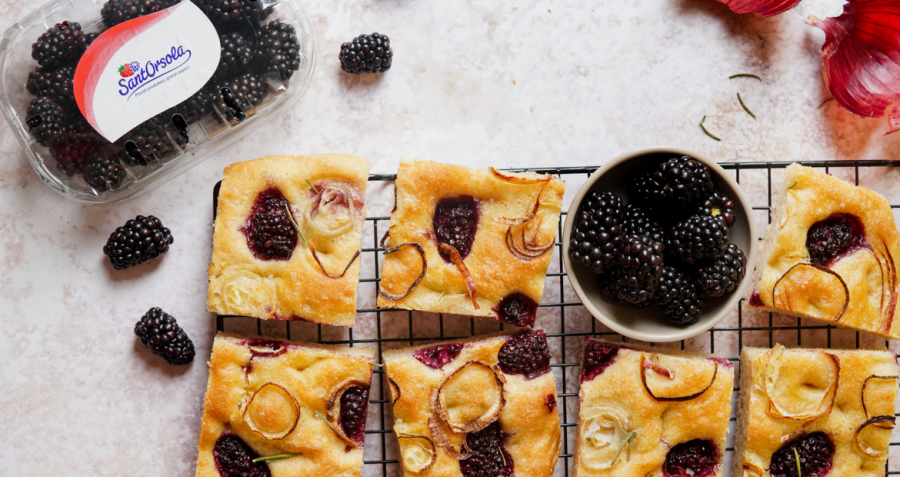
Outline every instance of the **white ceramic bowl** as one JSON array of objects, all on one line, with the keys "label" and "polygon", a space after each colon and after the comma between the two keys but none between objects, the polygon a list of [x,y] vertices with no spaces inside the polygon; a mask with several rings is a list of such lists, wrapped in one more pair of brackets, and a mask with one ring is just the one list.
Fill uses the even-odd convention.
[{"label": "white ceramic bowl", "polygon": [[[750,202],[732,176],[710,159],[694,152],[672,147],[658,147],[630,152],[613,159],[594,173],[576,194],[569,209],[563,231],[562,251],[567,275],[574,290],[589,312],[611,330],[633,339],[650,342],[668,342],[688,339],[712,328],[734,310],[749,288],[757,257],[757,232]],[[735,224],[729,230],[729,240],[740,248],[748,258],[747,273],[735,291],[720,298],[708,298],[700,317],[695,323],[683,326],[670,323],[658,306],[636,309],[617,303],[605,295],[599,287],[596,274],[590,268],[573,264],[569,256],[570,235],[579,207],[585,195],[592,190],[613,192],[627,200],[626,186],[630,178],[638,173],[651,170],[667,159],[685,155],[694,158],[710,167],[715,189],[733,199],[736,203]]]}]

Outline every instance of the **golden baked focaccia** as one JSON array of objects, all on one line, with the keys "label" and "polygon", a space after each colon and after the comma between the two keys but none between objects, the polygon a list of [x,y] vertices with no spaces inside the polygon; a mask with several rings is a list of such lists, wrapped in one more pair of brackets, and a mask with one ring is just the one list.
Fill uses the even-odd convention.
[{"label": "golden baked focaccia", "polygon": [[739,409],[736,431],[733,475],[748,477],[792,477],[798,475],[797,457],[800,461],[799,473],[806,477],[837,476],[871,477],[884,475],[889,443],[895,420],[895,399],[898,387],[898,372],[895,353],[887,351],[802,349],[786,349],[780,344],[771,349],[743,348],[741,355],[741,373]]},{"label": "golden baked focaccia", "polygon": [[359,275],[362,225],[365,218],[365,194],[368,175],[368,160],[353,156],[327,154],[310,156],[271,156],[230,165],[225,170],[218,199],[207,302],[208,311],[223,315],[242,315],[264,319],[301,320],[334,325],[353,326],[355,319]]},{"label": "golden baked focaccia", "polygon": [[544,330],[534,329],[512,333],[504,332],[461,340],[383,352],[386,373],[389,379],[394,419],[394,430],[399,440],[400,456],[405,476],[438,477],[484,475],[502,477],[519,476],[542,477],[550,476],[558,459],[561,443],[554,378],[550,370],[550,354]]},{"label": "golden baked focaccia", "polygon": [[390,229],[382,243],[386,247],[378,306],[492,318],[519,326],[533,326],[555,240],[565,185],[562,181],[549,175],[528,174],[510,174],[426,161],[402,161],[396,179],[396,206],[391,216]]},{"label": "golden baked focaccia", "polygon": [[753,291],[749,300],[750,306],[878,334],[889,339],[900,338],[900,327],[897,323],[898,265],[900,258],[900,240],[889,202],[877,193],[807,167],[792,163],[785,171],[782,186],[783,190],[760,250],[760,259],[755,271]]},{"label": "golden baked focaccia", "polygon": [[307,476],[360,476],[363,460],[363,447],[374,351],[368,348],[331,346],[243,337],[219,333],[214,341],[198,446],[199,452],[196,476],[213,477],[243,475],[280,477]]},{"label": "golden baked focaccia", "polygon": [[600,341],[586,338],[580,394],[580,407],[574,469],[576,477],[601,476],[630,477],[665,476],[722,477],[735,369],[729,361],[715,355]]}]

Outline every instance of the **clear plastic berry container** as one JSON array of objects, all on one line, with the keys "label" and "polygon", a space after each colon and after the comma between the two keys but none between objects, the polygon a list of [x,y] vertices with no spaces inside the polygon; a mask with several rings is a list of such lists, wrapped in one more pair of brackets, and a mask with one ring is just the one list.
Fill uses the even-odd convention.
[{"label": "clear plastic berry container", "polygon": [[201,162],[291,108],[307,90],[317,60],[316,33],[303,8],[294,0],[110,0],[104,3],[91,0],[57,0],[44,5],[7,30],[0,44],[0,106],[37,175],[52,189],[73,200],[90,204],[112,204],[148,191]]}]

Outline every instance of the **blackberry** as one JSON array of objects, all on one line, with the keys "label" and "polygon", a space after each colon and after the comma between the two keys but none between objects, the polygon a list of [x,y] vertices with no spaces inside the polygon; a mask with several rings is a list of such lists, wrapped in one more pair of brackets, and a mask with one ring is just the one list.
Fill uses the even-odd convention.
[{"label": "blackberry", "polygon": [[528,380],[550,371],[550,354],[545,332],[541,330],[531,330],[522,334],[508,338],[498,352],[498,363],[501,371],[506,374],[524,374]]},{"label": "blackberry", "polygon": [[652,173],[636,176],[630,184],[632,196],[639,204],[649,206],[655,209],[662,210],[683,207],[696,203],[707,198],[713,192],[713,185],[709,168],[700,162],[687,156],[683,156],[670,159],[660,165]]},{"label": "blackberry", "polygon": [[29,133],[40,143],[46,146],[69,131],[68,127],[72,120],[71,115],[66,111],[64,107],[49,97],[42,97],[32,100],[26,112],[26,124],[29,129]]},{"label": "blackberry", "polygon": [[103,147],[86,152],[84,159],[84,169],[82,174],[85,181],[92,187],[100,191],[116,190],[122,183],[126,177],[126,171],[119,161],[117,156],[121,149],[117,147]]},{"label": "blackberry", "polygon": [[190,0],[196,5],[214,22],[220,24],[228,25],[233,28],[246,23],[252,26],[258,26],[260,22],[268,17],[273,10],[273,6],[261,7],[263,2],[256,0]]},{"label": "blackberry", "polygon": [[735,204],[733,200],[721,193],[714,191],[711,195],[701,202],[695,210],[695,215],[705,215],[720,216],[725,220],[727,227],[733,227],[735,220]]},{"label": "blackberry", "polygon": [[364,443],[364,437],[366,422],[369,391],[370,390],[354,386],[349,388],[341,395],[339,424],[347,437],[360,444]]},{"label": "blackberry", "polygon": [[[456,249],[462,259],[466,258],[470,252],[478,226],[479,212],[478,202],[471,196],[457,196],[459,197],[444,198],[436,205],[432,223],[436,241],[440,244],[449,245]],[[450,255],[440,252],[441,257],[448,263],[452,262]]]},{"label": "blackberry", "polygon": [[134,219],[128,220],[125,225],[117,228],[109,237],[103,251],[109,258],[110,262],[116,270],[120,270],[144,263],[149,260],[154,259],[167,252],[169,245],[173,243],[173,238],[169,229],[163,226],[160,220],[154,216],[143,216],[139,215]]},{"label": "blackberry", "polygon": [[618,270],[615,281],[612,285],[612,290],[617,301],[633,305],[647,305],[651,303],[657,287],[659,278],[663,268],[663,253],[666,247],[660,242],[654,241],[648,237],[638,236],[625,236],[619,249],[615,254]]},{"label": "blackberry", "polygon": [[276,20],[264,26],[259,36],[258,54],[255,63],[255,70],[264,77],[273,76],[282,81],[288,81],[300,67],[301,62],[300,55],[300,44],[294,27],[280,20]]},{"label": "blackberry", "polygon": [[579,209],[579,215],[572,231],[569,250],[570,258],[576,263],[590,267],[597,273],[603,273],[615,267],[614,254],[620,242],[621,229],[620,224],[623,218],[624,204],[621,198],[610,192],[599,193],[593,190],[583,201]]},{"label": "blackberry", "polygon": [[707,216],[695,215],[677,224],[670,233],[668,249],[671,254],[685,263],[691,264],[704,259],[715,259],[722,255],[729,237],[727,225],[721,216]]},{"label": "blackberry", "polygon": [[171,365],[185,365],[190,363],[195,355],[195,350],[192,342],[173,317],[157,307],[153,307],[136,324],[134,330],[135,335],[139,337],[142,343],[155,354],[162,357]]},{"label": "blackberry", "polygon": [[646,236],[655,241],[665,243],[666,235],[662,227],[658,224],[642,209],[636,205],[632,204],[628,204],[624,210],[621,226],[623,233],[630,235]]},{"label": "blackberry", "polygon": [[87,41],[79,23],[65,21],[55,25],[42,34],[32,46],[32,58],[36,60],[41,67],[52,69],[60,66],[74,64],[81,56],[87,47]]},{"label": "blackberry", "polygon": [[747,259],[743,252],[734,243],[728,243],[722,255],[710,263],[698,267],[696,271],[697,281],[700,289],[709,297],[718,297],[733,292],[745,275],[746,271]]},{"label": "blackberry", "polygon": [[855,216],[848,214],[835,214],[812,225],[807,232],[806,246],[812,263],[826,266],[849,251],[859,246],[864,235],[862,224]]},{"label": "blackberry", "polygon": [[628,194],[630,199],[636,204],[646,208],[659,207],[662,203],[661,191],[662,189],[662,184],[658,183],[653,172],[646,172],[648,173],[639,174],[633,177],[628,184]]},{"label": "blackberry", "polygon": [[109,143],[103,138],[91,130],[91,132],[74,132],[67,135],[54,143],[50,150],[52,156],[56,162],[57,169],[66,173],[69,177],[83,172],[86,155],[91,151],[102,147]]},{"label": "blackberry", "polygon": [[581,380],[582,383],[588,381],[601,374],[611,365],[617,360],[618,354],[620,348],[616,345],[611,344],[594,340],[586,340],[583,356],[583,366]]},{"label": "blackberry", "polygon": [[705,304],[705,300],[702,294],[698,292],[696,285],[679,270],[669,266],[665,266],[660,277],[656,296],[656,300],[663,312],[672,323],[680,325],[690,324],[697,320]]},{"label": "blackberry", "polygon": [[90,33],[86,33],[85,36],[86,42],[88,46],[92,44],[100,35],[101,33],[96,32],[92,32]]},{"label": "blackberry", "polygon": [[192,124],[207,114],[212,111],[212,95],[204,89],[200,89],[186,100],[172,108],[164,114],[164,117],[172,118],[176,114],[180,114],[187,124]]},{"label": "blackberry", "polygon": [[832,462],[835,451],[835,446],[824,432],[814,432],[807,435],[802,436],[790,442],[778,450],[772,455],[769,472],[772,477],[791,477],[798,474],[798,468],[794,451],[800,459],[800,468],[799,473],[806,477],[821,477],[828,473],[832,466]]},{"label": "blackberry", "polygon": [[258,75],[248,73],[235,78],[214,84],[210,91],[213,97],[212,106],[228,121],[241,121],[247,118],[253,112],[255,107],[261,105],[264,99],[268,96],[269,92],[267,85]]},{"label": "blackberry", "polygon": [[384,35],[374,33],[370,35],[363,34],[354,38],[351,42],[343,43],[339,57],[342,69],[348,74],[373,73],[380,73],[390,69],[393,56],[389,38]]},{"label": "blackberry", "polygon": [[695,477],[706,477],[715,473],[718,465],[719,454],[711,441],[696,439],[673,446],[666,457],[663,469],[665,474],[670,476],[687,475]]},{"label": "blackberry", "polygon": [[219,35],[221,52],[218,66],[215,72],[215,77],[223,77],[232,76],[243,72],[250,63],[254,56],[254,50],[248,41],[240,34],[236,32],[224,32]]},{"label": "blackberry", "polygon": [[290,204],[280,191],[274,187],[260,193],[257,197],[252,207],[247,222],[241,229],[247,239],[248,245],[255,256],[261,260],[289,260],[297,244],[298,237],[297,230],[293,227],[291,219],[288,215]]},{"label": "blackberry", "polygon": [[265,462],[252,462],[259,457],[240,437],[232,434],[223,434],[216,441],[213,448],[213,455],[217,471],[221,477],[271,477],[270,469]]},{"label": "blackberry", "polygon": [[75,70],[75,66],[66,66],[53,70],[48,70],[39,66],[29,73],[26,85],[28,92],[35,96],[42,97],[49,97],[60,104],[64,105],[75,106],[75,99],[73,91],[73,81]]},{"label": "blackberry", "polygon": [[460,471],[464,477],[510,477],[514,475],[513,460],[511,456],[503,447],[508,437],[502,430],[498,421],[494,421],[482,430],[476,432],[468,433],[465,438],[466,445],[472,452],[472,456],[467,459],[459,461]]},{"label": "blackberry", "polygon": [[447,364],[455,359],[463,349],[463,344],[452,343],[454,344],[444,344],[421,349],[413,352],[413,356],[422,363],[434,369],[440,369]]},{"label": "blackberry", "polygon": [[496,312],[498,320],[507,323],[517,326],[534,326],[538,304],[530,297],[520,292],[514,292],[502,298],[497,306],[491,310]]},{"label": "blackberry", "polygon": [[175,129],[167,127],[162,115],[151,118],[141,124],[121,137],[116,143],[125,148],[119,156],[127,162],[143,166],[147,166],[154,159],[160,160],[180,152],[176,146],[184,147],[187,143],[187,138],[173,130],[171,135],[167,129]]},{"label": "blackberry", "polygon": [[101,17],[104,23],[108,28],[129,20],[160,11],[161,10],[173,5],[178,0],[110,0],[105,3],[101,9]]}]

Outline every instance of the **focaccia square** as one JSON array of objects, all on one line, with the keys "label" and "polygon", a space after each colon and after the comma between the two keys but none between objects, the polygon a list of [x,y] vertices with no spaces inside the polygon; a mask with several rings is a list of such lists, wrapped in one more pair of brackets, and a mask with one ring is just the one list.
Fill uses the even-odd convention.
[{"label": "focaccia square", "polygon": [[628,477],[669,476],[722,477],[734,377],[733,364],[716,355],[601,341],[587,338],[584,352],[575,463],[575,477],[602,476]]},{"label": "focaccia square", "polygon": [[392,214],[388,234],[383,242],[386,248],[378,306],[492,318],[519,326],[533,326],[555,240],[565,185],[562,181],[551,176],[532,173],[510,174],[426,161],[402,161],[396,179],[396,207]]},{"label": "focaccia square", "polygon": [[895,419],[895,399],[898,387],[896,354],[886,351],[802,349],[786,349],[780,344],[771,349],[744,348],[741,354],[741,373],[739,409],[736,431],[733,475],[749,477],[792,477],[798,475],[796,456],[800,458],[802,476],[840,476],[871,477],[884,475],[888,448]]},{"label": "focaccia square", "polygon": [[207,302],[207,310],[222,315],[241,315],[264,319],[301,320],[348,327],[354,325],[359,277],[362,225],[366,214],[365,195],[368,173],[368,161],[354,156],[327,154],[310,156],[271,156],[230,165],[225,170],[218,199]]},{"label": "focaccia square", "polygon": [[[214,341],[198,446],[199,452],[196,476],[201,477],[244,475],[281,477],[308,476],[360,476],[363,460],[363,447],[374,351],[368,348],[331,346],[243,337],[219,333]],[[257,462],[251,460],[275,456],[279,458]]]},{"label": "focaccia square", "polygon": [[439,477],[485,475],[504,477],[518,476],[545,477],[552,475],[560,452],[561,440],[555,388],[546,336],[543,330],[535,329],[511,333],[498,333],[457,341],[433,344],[383,352],[383,356],[390,387],[394,419],[394,430],[399,440],[400,458],[405,477]]},{"label": "focaccia square", "polygon": [[782,191],[764,241],[760,246],[760,256],[754,277],[754,285],[749,304],[754,307],[815,320],[877,334],[889,339],[900,338],[899,314],[897,309],[898,285],[897,269],[900,258],[900,240],[889,202],[877,193],[807,167],[792,163],[784,172]]}]

